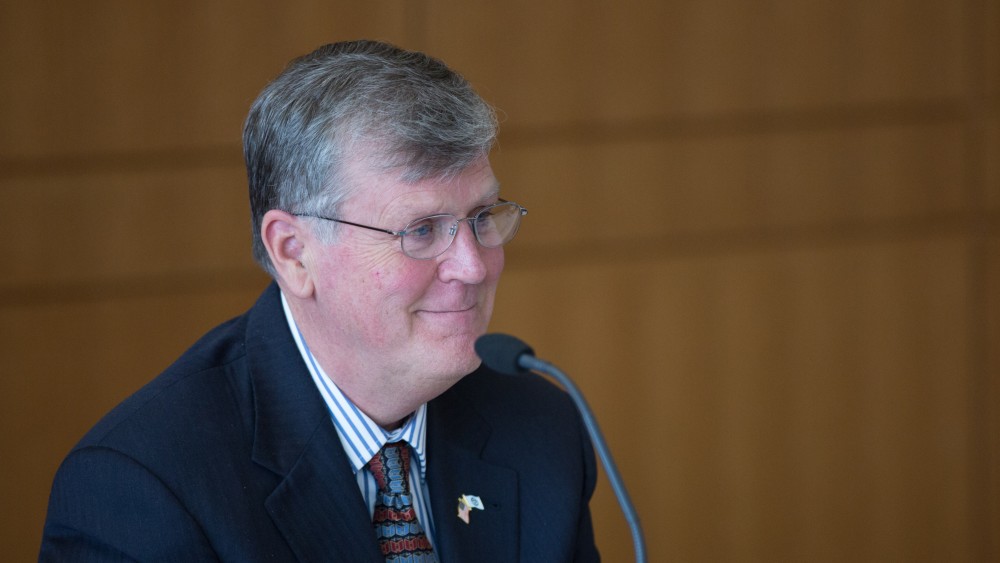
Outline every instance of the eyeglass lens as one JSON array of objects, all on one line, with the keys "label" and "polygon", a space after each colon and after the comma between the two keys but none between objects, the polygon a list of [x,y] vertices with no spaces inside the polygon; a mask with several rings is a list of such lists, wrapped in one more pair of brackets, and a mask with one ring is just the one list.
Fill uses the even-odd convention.
[{"label": "eyeglass lens", "polygon": [[457,234],[459,221],[468,221],[479,243],[486,248],[498,247],[510,241],[516,233],[521,217],[521,209],[516,203],[501,203],[484,208],[474,216],[460,220],[452,215],[438,215],[416,220],[407,225],[402,234],[401,244],[403,252],[412,258],[423,259],[432,258],[444,252],[451,244]]}]

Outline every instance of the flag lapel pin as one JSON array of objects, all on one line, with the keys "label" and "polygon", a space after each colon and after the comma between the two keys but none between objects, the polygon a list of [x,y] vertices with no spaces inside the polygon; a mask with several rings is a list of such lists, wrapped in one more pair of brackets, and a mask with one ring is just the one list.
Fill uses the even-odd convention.
[{"label": "flag lapel pin", "polygon": [[470,524],[470,511],[473,509],[480,510],[484,510],[484,506],[479,496],[463,494],[458,499],[458,506],[457,511],[458,518],[462,520],[465,524]]}]

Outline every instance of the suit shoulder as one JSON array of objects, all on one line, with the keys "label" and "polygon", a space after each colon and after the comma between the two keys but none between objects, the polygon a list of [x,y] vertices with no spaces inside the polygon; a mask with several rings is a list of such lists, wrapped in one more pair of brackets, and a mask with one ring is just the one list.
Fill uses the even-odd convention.
[{"label": "suit shoulder", "polygon": [[221,406],[234,403],[234,398],[249,393],[248,389],[240,391],[240,387],[246,386],[235,375],[245,371],[245,319],[238,317],[211,329],[165,370],[111,410],[88,432],[75,448],[99,445],[114,447],[127,447],[131,444],[149,443],[164,433],[175,432],[186,425],[204,424],[206,414],[218,418]]},{"label": "suit shoulder", "polygon": [[555,416],[563,418],[569,415],[576,416],[575,408],[569,396],[563,389],[541,376],[531,373],[512,375],[501,374],[484,367],[480,368],[464,378],[448,392],[454,399],[467,403],[486,415],[497,414],[505,416]]}]

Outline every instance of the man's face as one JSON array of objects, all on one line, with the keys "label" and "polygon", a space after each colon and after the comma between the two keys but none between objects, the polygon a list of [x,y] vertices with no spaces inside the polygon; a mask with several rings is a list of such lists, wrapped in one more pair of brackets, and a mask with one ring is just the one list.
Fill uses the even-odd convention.
[{"label": "man's face", "polygon": [[[463,222],[450,248],[437,258],[419,261],[402,254],[399,237],[348,225],[340,225],[335,240],[311,256],[316,295],[314,326],[322,333],[321,343],[312,344],[325,368],[336,381],[351,378],[367,387],[383,385],[430,400],[480,364],[473,347],[475,339],[485,332],[492,313],[495,291],[504,263],[503,248],[483,248],[477,242],[468,222]],[[373,170],[357,161],[346,170],[355,194],[341,206],[337,218],[398,231],[414,219],[446,212],[461,218],[474,213],[480,207],[498,202],[498,183],[485,156],[453,178],[408,184],[399,179],[397,173]],[[358,387],[344,380],[347,389]]]}]

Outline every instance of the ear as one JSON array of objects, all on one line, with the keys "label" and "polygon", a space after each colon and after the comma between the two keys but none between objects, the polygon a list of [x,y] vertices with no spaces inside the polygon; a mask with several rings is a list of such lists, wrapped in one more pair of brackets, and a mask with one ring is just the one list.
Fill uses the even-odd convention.
[{"label": "ear", "polygon": [[312,278],[305,259],[306,242],[312,240],[311,233],[306,231],[307,227],[299,218],[284,211],[273,209],[265,213],[261,226],[261,236],[277,275],[279,283],[283,290],[299,298],[306,298],[312,295],[314,288]]}]

